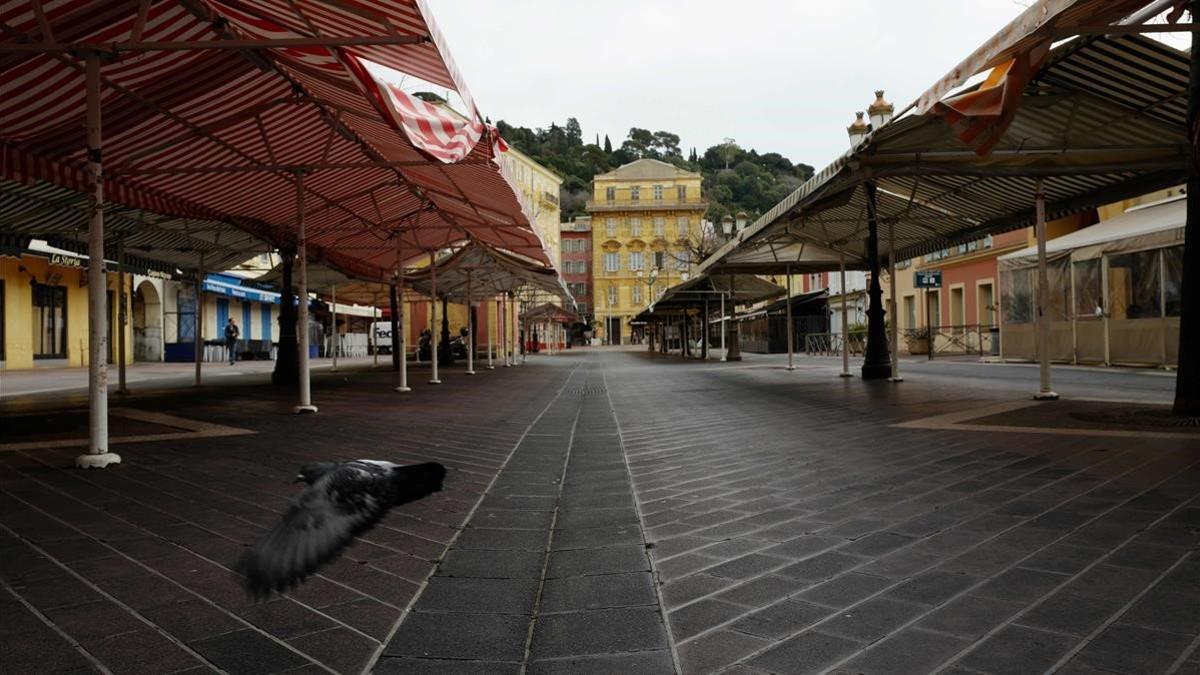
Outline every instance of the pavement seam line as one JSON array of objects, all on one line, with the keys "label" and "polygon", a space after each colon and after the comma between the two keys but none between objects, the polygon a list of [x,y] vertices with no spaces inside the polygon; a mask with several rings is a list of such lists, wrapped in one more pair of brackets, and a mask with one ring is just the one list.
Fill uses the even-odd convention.
[{"label": "pavement seam line", "polygon": [[[480,505],[493,488],[497,479],[511,460],[522,443],[534,427],[559,399],[581,365],[576,365],[566,376],[555,394],[528,425],[514,444],[507,456],[497,469],[474,505],[463,520],[463,524],[449,541],[444,545],[443,556],[450,550],[474,517]],[[366,664],[360,675],[369,675],[377,665],[382,654],[427,587],[430,579],[437,570],[440,561],[430,571],[382,641],[380,645],[368,659]]]},{"label": "pavement seam line", "polygon": [[[905,579],[895,580],[889,585],[853,604],[848,607],[840,609],[836,614],[842,613],[889,592],[910,580],[910,577]],[[734,623],[747,616],[763,609],[787,602],[791,596],[786,597],[774,603],[739,616],[706,630],[688,639],[694,640]],[[836,617],[832,615],[820,621],[809,625],[797,632],[790,634],[771,645],[746,656],[742,661],[764,653],[784,641],[802,633]],[[972,546],[957,553],[951,557],[956,557],[984,545],[1009,531],[1022,526],[1027,521],[1032,521],[1036,517],[1029,517],[1023,522],[1000,531]],[[929,611],[905,625],[910,625],[917,622],[923,617],[983,584],[988,580],[984,578],[981,582],[931,607]],[[1056,542],[1073,534],[1073,530],[1040,547],[1026,556],[1004,568],[1005,571],[1019,566],[1020,562],[1034,556],[1040,551]],[[1108,482],[1094,486],[1086,492],[1076,495],[1037,515],[1045,514],[1061,505],[1078,498],[1103,486]],[[853,572],[869,565],[874,560],[866,560],[859,564],[841,571],[831,579],[843,574]],[[1129,469],[1117,477],[1123,476],[1143,468],[1160,458],[1148,460]],[[1065,476],[1057,481],[1051,482],[1033,492],[1037,492],[1058,482],[1069,478],[1072,476]],[[834,549],[827,549],[797,561],[798,562],[812,558]],[[892,553],[902,551],[909,546],[915,545],[921,540],[917,540],[904,547],[897,548]],[[1089,523],[1118,507],[1114,506],[1093,518]],[[762,575],[745,580],[751,581],[768,576],[773,572],[769,571]],[[937,563],[921,570],[914,574],[937,568]],[[1117,460],[1131,453],[1126,453],[1120,456],[1108,459],[1105,463]],[[709,593],[706,597],[711,597],[720,593]],[[825,580],[817,583],[824,583],[830,580]],[[783,569],[784,565],[776,569]],[[686,604],[693,604],[693,600]]]},{"label": "pavement seam line", "polygon": [[[1103,516],[1175,477],[1172,475],[1109,508],[1057,538],[1050,541],[1004,568],[992,577],[980,579],[979,583],[969,587],[931,607],[930,611],[897,627],[895,632],[916,624],[927,615],[940,608],[982,586],[1000,574],[1020,567],[1021,563],[1036,556],[1041,550],[1065,540],[1085,525],[1095,522]],[[845,608],[841,609],[835,614],[808,626],[802,630],[792,634],[766,648],[747,655],[736,663],[741,664],[754,657],[761,655],[785,641],[807,631],[812,630],[835,618],[837,614],[841,614],[887,593],[905,583],[909,580],[902,579]],[[1003,628],[1012,624],[1013,617],[1009,617],[1005,622],[971,642],[961,650],[941,663],[933,672],[937,672],[952,664],[956,660],[964,656],[974,647]],[[834,670],[868,650],[875,642],[865,645],[863,650],[830,665],[828,670]],[[1118,478],[1142,469],[1154,462],[1166,458],[1160,457],[1143,463],[1114,478]],[[975,547],[994,539],[1000,535],[1019,526],[1015,525],[994,535]],[[1069,578],[1055,590],[1076,579],[1077,574],[1063,575]],[[1090,493],[1113,480],[1095,486],[1083,494]],[[1200,459],[1184,468],[1190,468],[1200,464]],[[1079,495],[1061,503],[1067,503],[1083,495]],[[1048,593],[1038,599],[1038,603],[1051,593]],[[1123,544],[1134,538],[1136,534],[1125,540]],[[1047,513],[1053,509],[1048,509],[1041,514]],[[1026,613],[1022,611],[1018,615]]]},{"label": "pavement seam line", "polygon": [[[226,564],[209,557],[184,545],[166,538],[151,530],[128,520],[121,516],[103,512],[115,520],[147,533],[152,538],[158,540],[207,562],[228,572],[233,572],[232,568]],[[378,642],[377,639],[346,623],[324,612],[320,609],[312,606],[287,594],[281,594],[282,599],[300,606],[329,620],[373,642]],[[400,609],[392,604],[333,579],[320,574],[315,574],[311,576],[346,589],[366,599],[370,599],[394,608]],[[48,485],[43,481],[37,478],[31,477],[17,469],[12,469],[51,490],[97,511],[101,510],[54,486]],[[180,518],[184,522],[216,537],[239,545],[243,543],[204,525]],[[175,518],[176,515],[152,504],[122,495],[129,502],[141,505],[156,512]],[[57,467],[30,456],[23,451],[20,454],[47,467],[57,469]],[[235,515],[227,514],[231,517],[261,528],[258,524]],[[116,494],[122,494],[115,490],[83,481],[94,487],[100,487],[106,491]],[[154,486],[148,484],[135,478],[127,479],[157,490]],[[74,473],[73,478],[80,480],[79,473]],[[398,550],[378,544],[373,544],[391,550]],[[164,494],[171,495],[163,490],[158,490]],[[142,565],[148,569],[154,569],[149,567]],[[99,543],[108,544],[102,541]]]},{"label": "pavement seam line", "polygon": [[544,550],[542,567],[535,594],[534,603],[527,631],[520,671],[521,675],[527,672],[532,652],[533,637],[540,614],[540,610],[553,546],[555,528],[561,508],[562,499],[565,489],[566,477],[579,419],[583,408],[582,400],[577,406],[571,428],[570,436],[559,479],[559,488]]},{"label": "pavement seam line", "polygon": [[610,415],[615,425],[622,458],[633,499],[634,506],[638,519],[642,537],[643,551],[650,567],[655,595],[658,601],[659,615],[664,628],[674,671],[677,675],[682,673],[680,660],[675,638],[667,614],[666,604],[662,594],[662,585],[654,558],[647,548],[646,532],[641,509],[641,503],[630,466],[622,427],[613,402],[606,371],[600,370]]},{"label": "pavement seam line", "polygon": [[[87,578],[55,558],[43,549],[11,529],[6,525],[0,523],[0,527],[9,534],[42,555],[92,590],[149,627],[201,663],[208,665],[221,672],[226,672],[215,664],[179,639],[156,624],[138,610],[121,601]],[[43,513],[52,518],[58,518],[34,505],[30,504],[23,499],[5,490],[7,495]],[[80,649],[87,649],[80,645]]]},{"label": "pavement seam line", "polygon": [[[1183,554],[1171,565],[1156,576],[1154,580],[1145,586],[1140,592],[1135,595],[1116,612],[1088,634],[1049,668],[1047,672],[1056,672],[1087,646],[1106,629],[1126,614],[1138,601],[1152,590],[1167,576],[1186,561],[1192,554],[1192,550],[1185,550]],[[1107,554],[1083,569],[1081,573],[1089,570],[1115,554],[1121,547],[1132,541],[1136,537],[1130,537]],[[1153,523],[1158,522],[1182,508],[1182,504],[1177,508],[1169,511]],[[1021,611],[1017,616],[1024,614],[1044,601],[1044,597],[1031,607]],[[1184,504],[1197,502],[1197,497],[1185,501]],[[1010,624],[1018,622],[1010,620]]]},{"label": "pavement seam line", "polygon": [[72,648],[78,652],[98,670],[106,675],[113,675],[111,670],[106,667],[99,659],[92,654],[76,640],[62,629],[40,610],[31,604],[11,587],[4,579],[0,579],[0,585],[20,604],[40,621],[65,640]]}]

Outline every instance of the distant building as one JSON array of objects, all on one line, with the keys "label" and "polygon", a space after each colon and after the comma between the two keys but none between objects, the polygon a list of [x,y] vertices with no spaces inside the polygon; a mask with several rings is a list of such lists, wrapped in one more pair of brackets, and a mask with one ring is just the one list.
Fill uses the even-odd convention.
[{"label": "distant building", "polygon": [[593,294],[592,238],[591,217],[581,216],[568,223],[561,223],[561,273],[577,305],[578,312],[588,325],[593,314]]},{"label": "distant building", "polygon": [[509,145],[508,150],[500,155],[502,161],[505,165],[505,171],[514,182],[530,212],[534,228],[543,241],[554,265],[558,266],[561,262],[560,232],[560,188],[564,178]]},{"label": "distant building", "polygon": [[694,262],[688,258],[688,248],[680,243],[698,232],[708,204],[701,195],[701,175],[658,160],[640,159],[594,178],[593,197],[587,205],[592,231],[593,301],[591,310],[598,324],[598,336],[607,344],[631,343],[642,339],[642,333],[630,324],[630,320],[666,289],[685,278]]}]

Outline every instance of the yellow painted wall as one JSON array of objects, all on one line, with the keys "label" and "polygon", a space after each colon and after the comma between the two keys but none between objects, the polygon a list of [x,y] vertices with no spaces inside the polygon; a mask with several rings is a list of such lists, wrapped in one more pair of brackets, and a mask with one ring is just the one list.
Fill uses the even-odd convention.
[{"label": "yellow painted wall", "polygon": [[[656,292],[682,282],[684,270],[678,269],[677,260],[685,248],[676,243],[680,238],[699,232],[707,203],[702,199],[700,177],[696,174],[626,179],[607,177],[611,173],[596,177],[592,201],[589,205],[592,223],[593,304],[597,338],[607,339],[607,319],[618,315],[622,320],[621,343],[628,342],[633,330],[628,321],[647,307]],[[665,251],[665,260],[653,289],[647,284],[656,249]],[[643,253],[642,278],[630,267],[630,253]],[[605,253],[618,253],[620,269],[612,273],[606,269]],[[663,200],[654,200],[654,185],[663,185]],[[677,185],[687,185],[685,200],[678,200]],[[656,234],[655,218],[663,218],[663,235]],[[634,185],[639,187],[639,198],[636,204],[630,200]],[[609,303],[610,288],[617,288],[616,305]],[[679,225],[679,217],[687,220],[686,233]],[[608,200],[608,187],[615,189],[615,199]],[[640,298],[635,297],[635,288],[640,289]],[[640,225],[635,229],[635,219],[640,219]],[[690,261],[694,265],[701,261]]]},{"label": "yellow painted wall", "polygon": [[[65,349],[68,366],[81,367],[88,365],[88,299],[86,281],[86,269],[52,266],[47,258],[36,256],[23,256],[19,259],[0,256],[0,280],[4,280],[5,370],[34,368],[33,307],[32,277],[44,284],[54,281],[53,285],[66,287],[66,316],[67,328]],[[126,363],[133,363],[133,335],[131,322],[126,325]],[[132,307],[132,275],[125,275],[125,287],[127,310]],[[118,304],[114,301],[109,321],[114,327],[118,319]],[[117,275],[110,272],[108,276],[108,289],[116,289]],[[112,346],[113,362],[117,353],[115,341]]]}]

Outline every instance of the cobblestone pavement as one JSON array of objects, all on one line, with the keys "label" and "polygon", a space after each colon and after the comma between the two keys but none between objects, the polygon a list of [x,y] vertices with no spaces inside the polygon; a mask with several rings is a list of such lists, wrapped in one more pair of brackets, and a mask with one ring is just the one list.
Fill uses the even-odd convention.
[{"label": "cobblestone pavement", "polygon": [[[115,445],[126,463],[100,472],[68,469],[77,449],[0,452],[0,649],[4,672],[489,672],[883,672],[1200,672],[1200,438],[1186,434],[1054,433],[1053,413],[1009,405],[1026,398],[1037,371],[994,370],[994,379],[968,365],[918,369],[901,385],[838,378],[835,361],[807,360],[789,373],[774,356],[733,363],[686,363],[636,351],[581,350],[471,377],[452,369],[438,388],[421,383],[410,395],[393,394],[391,373],[349,372],[313,376],[319,416],[290,416],[290,397],[256,383],[134,396],[120,405],[255,431],[247,435]],[[243,547],[257,539],[295,492],[290,480],[301,462],[347,456],[443,462],[451,469],[443,493],[399,509],[294,594],[259,605],[248,601],[229,568]],[[1069,375],[1072,394],[1161,401],[1162,378]],[[1030,428],[911,426],[913,422],[977,409],[996,418],[999,404]]]}]

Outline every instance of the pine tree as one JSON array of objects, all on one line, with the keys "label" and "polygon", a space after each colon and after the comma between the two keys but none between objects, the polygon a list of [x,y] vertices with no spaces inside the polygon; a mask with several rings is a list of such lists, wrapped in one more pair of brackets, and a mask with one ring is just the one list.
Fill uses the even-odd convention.
[{"label": "pine tree", "polygon": [[613,152],[612,145],[608,135],[606,134],[604,138],[604,149],[605,153],[610,154]]}]

